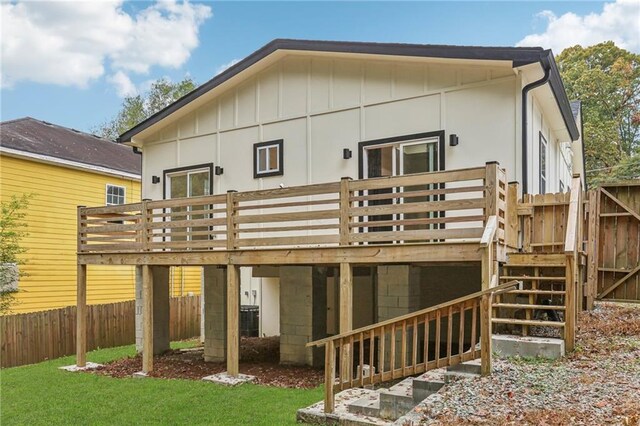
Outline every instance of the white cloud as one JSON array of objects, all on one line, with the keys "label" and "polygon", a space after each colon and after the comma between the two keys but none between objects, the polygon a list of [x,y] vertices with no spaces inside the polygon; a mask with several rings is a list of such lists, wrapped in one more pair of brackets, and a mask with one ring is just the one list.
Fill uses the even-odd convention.
[{"label": "white cloud", "polygon": [[552,49],[557,55],[565,48],[578,44],[587,46],[610,40],[615,42],[617,46],[635,52],[640,52],[640,32],[639,28],[640,16],[640,0],[616,0],[616,2],[604,4],[602,13],[594,13],[584,16],[580,16],[570,12],[557,17],[552,11],[546,10],[537,15],[546,21],[547,25],[546,30],[542,33],[528,35],[516,44],[516,46],[539,46]]},{"label": "white cloud", "polygon": [[240,59],[237,58],[233,59],[229,62],[222,65],[217,68],[216,75],[217,75],[223,72],[227,69],[239,62],[242,60]]},{"label": "white cloud", "polygon": [[128,75],[121,71],[117,71],[116,73],[107,77],[107,81],[114,86],[119,97],[135,96],[138,92],[135,85],[131,80]]},{"label": "white cloud", "polygon": [[3,87],[11,86],[21,81],[31,81],[40,83],[84,87],[109,72],[108,80],[113,83],[121,94],[131,92],[130,77],[126,73],[146,73],[154,66],[178,68],[187,61],[191,52],[198,44],[198,31],[203,22],[211,16],[211,8],[205,5],[186,2],[178,3],[174,0],[162,0],[131,15],[124,11],[122,0],[112,1],[73,1],[1,3],[0,15],[2,20],[1,39],[1,55],[2,59],[0,81]]}]

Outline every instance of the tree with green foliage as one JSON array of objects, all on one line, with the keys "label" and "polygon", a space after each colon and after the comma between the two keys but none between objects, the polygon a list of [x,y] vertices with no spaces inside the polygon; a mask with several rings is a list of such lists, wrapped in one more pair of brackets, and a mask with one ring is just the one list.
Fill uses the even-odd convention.
[{"label": "tree with green foliage", "polygon": [[151,84],[150,88],[147,92],[133,96],[129,96],[124,99],[120,110],[113,118],[91,129],[93,133],[110,140],[114,140],[123,133],[193,90],[197,85],[189,76],[179,82],[174,83],[165,78],[160,79]]},{"label": "tree with green foliage", "polygon": [[0,203],[0,316],[10,312],[11,308],[16,302],[15,295],[19,278],[26,275],[24,271],[19,269],[19,265],[25,264],[25,260],[19,256],[27,251],[21,244],[22,239],[28,235],[26,231],[28,225],[24,220],[26,216],[26,210],[30,202],[31,194],[24,194],[21,196],[13,195],[9,200]]},{"label": "tree with green foliage", "polygon": [[589,183],[594,184],[606,181],[636,178],[640,177],[640,56],[615,46],[613,42],[609,41],[588,47],[576,46],[565,49],[556,59],[569,98],[582,100],[586,171]]}]

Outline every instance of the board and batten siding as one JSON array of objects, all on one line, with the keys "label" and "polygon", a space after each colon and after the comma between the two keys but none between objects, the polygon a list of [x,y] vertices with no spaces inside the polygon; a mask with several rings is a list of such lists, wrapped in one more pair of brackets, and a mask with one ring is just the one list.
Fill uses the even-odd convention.
[{"label": "board and batten siding", "polygon": [[[77,205],[100,206],[106,204],[106,185],[111,184],[126,187],[126,202],[138,202],[140,198],[140,181],[133,179],[123,178],[0,154],[0,201],[5,202],[14,195],[33,194],[25,220],[28,224],[28,234],[23,241],[23,247],[28,250],[23,256],[27,263],[20,267],[29,274],[21,278],[17,295],[17,303],[12,309],[12,313],[23,313],[63,307],[76,304],[76,289]],[[133,299],[135,274],[132,266],[97,266],[88,266],[88,304],[108,303]],[[200,284],[199,267],[184,271],[179,268],[174,272],[173,292],[175,296],[189,293],[200,294]]]},{"label": "board and batten siding", "polygon": [[[166,126],[143,140],[143,176],[143,193],[146,198],[163,199],[162,184],[151,184],[150,175],[162,176],[163,170],[211,162],[224,168],[224,175],[214,177],[214,193],[222,193],[229,189],[248,190],[334,181],[343,176],[358,178],[358,142],[401,135],[445,130],[447,136],[455,132],[461,143],[456,147],[445,146],[446,169],[451,169],[483,165],[488,161],[498,161],[514,174],[516,129],[516,76],[510,66],[455,66],[423,61],[419,63],[324,58],[292,55],[284,58],[226,91],[182,118]],[[253,179],[253,143],[284,138],[284,176]],[[353,150],[353,159],[341,159],[344,147]]]}]

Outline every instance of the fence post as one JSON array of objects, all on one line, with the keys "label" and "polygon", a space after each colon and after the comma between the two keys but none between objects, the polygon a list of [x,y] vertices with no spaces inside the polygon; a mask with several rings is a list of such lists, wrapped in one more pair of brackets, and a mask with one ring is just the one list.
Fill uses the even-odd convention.
[{"label": "fence post", "polygon": [[600,220],[599,209],[600,190],[598,189],[588,191],[589,197],[589,222],[588,237],[587,260],[588,264],[587,279],[587,309],[593,309],[594,301],[597,291],[598,267],[598,257],[599,243],[598,245]]},{"label": "fence post", "polygon": [[340,232],[339,245],[344,246],[349,245],[350,225],[351,218],[349,212],[351,206],[350,201],[351,191],[349,190],[349,186],[351,179],[350,177],[342,177],[340,184],[340,198],[339,205],[340,211],[339,226]]}]

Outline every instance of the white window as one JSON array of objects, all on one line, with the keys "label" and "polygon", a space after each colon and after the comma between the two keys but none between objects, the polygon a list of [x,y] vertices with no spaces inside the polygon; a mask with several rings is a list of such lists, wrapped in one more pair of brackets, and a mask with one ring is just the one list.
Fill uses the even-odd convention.
[{"label": "white window", "polygon": [[118,205],[125,204],[126,196],[126,191],[125,187],[121,186],[106,184],[106,205]]},{"label": "white window", "polygon": [[254,144],[254,178],[283,175],[283,140],[272,141]]},{"label": "white window", "polygon": [[548,145],[547,141],[544,137],[540,131],[539,136],[539,194],[546,194],[547,184],[547,149]]}]

